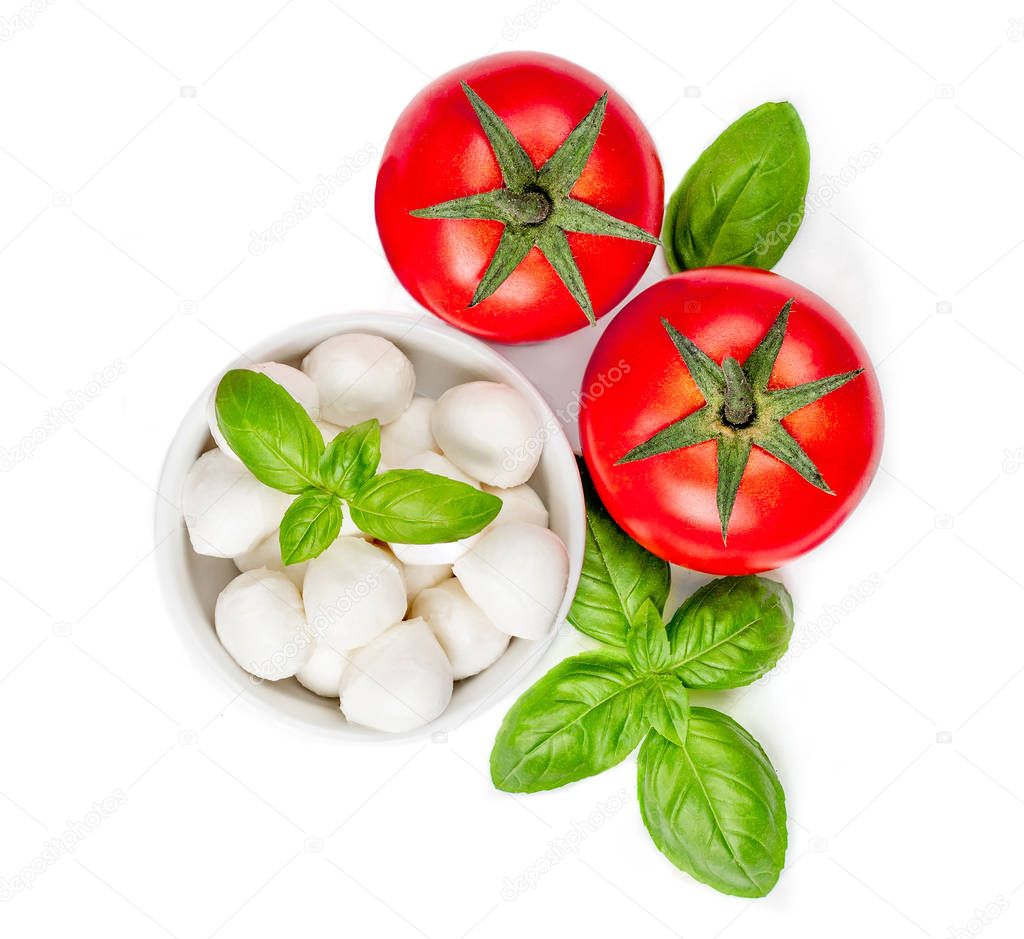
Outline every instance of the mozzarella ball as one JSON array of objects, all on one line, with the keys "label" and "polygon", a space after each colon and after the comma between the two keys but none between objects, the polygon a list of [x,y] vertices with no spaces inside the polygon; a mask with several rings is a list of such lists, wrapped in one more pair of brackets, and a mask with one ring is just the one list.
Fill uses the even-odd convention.
[{"label": "mozzarella ball", "polygon": [[[319,416],[320,410],[319,394],[313,381],[299,369],[276,362],[268,362],[243,367],[249,370],[263,374],[284,388],[306,411],[315,422]],[[239,460],[226,442],[217,424],[216,415],[216,387],[211,394],[207,404],[207,418],[212,436],[217,446],[233,459]]]},{"label": "mozzarella ball", "polygon": [[300,684],[316,694],[324,697],[339,698],[341,678],[348,662],[344,655],[332,649],[326,642],[316,640],[311,654],[295,675]]},{"label": "mozzarella ball", "polygon": [[419,469],[467,484],[477,489],[481,488],[479,481],[464,472],[443,455],[434,451],[425,451],[408,458],[395,468],[410,469]]},{"label": "mozzarella ball", "polygon": [[502,499],[502,507],[498,515],[490,525],[489,529],[512,522],[525,522],[547,528],[549,519],[548,512],[543,502],[534,490],[529,485],[524,484],[506,489],[485,485],[481,488],[485,491]]},{"label": "mozzarella ball", "polygon": [[495,626],[503,632],[528,639],[541,639],[551,628],[563,599],[568,579],[568,555],[560,538],[549,530],[525,522],[513,522],[485,532],[477,544],[454,565],[454,572],[471,600],[478,605]]},{"label": "mozzarella ball", "polygon": [[421,566],[434,567],[442,565],[450,566],[467,552],[481,535],[477,534],[455,542],[445,542],[430,544],[418,544],[390,543],[389,546],[399,560],[407,567]]},{"label": "mozzarella ball", "polygon": [[373,542],[381,547],[396,566],[402,572],[406,589],[407,601],[410,606],[421,591],[452,577],[452,565],[415,565],[405,566],[391,551],[389,546],[382,542]]},{"label": "mozzarella ball", "polygon": [[264,538],[280,525],[281,519],[294,497],[262,485],[238,460],[227,457],[220,449],[213,449],[200,456],[190,469],[185,480],[182,497],[182,511],[194,551],[203,555],[231,558],[251,550]]},{"label": "mozzarella ball", "polygon": [[[467,551],[479,537],[479,533],[461,541],[430,544],[415,544],[391,543],[390,548],[402,563],[408,565],[449,565],[453,563]],[[481,485],[461,471],[442,455],[432,452],[424,452],[405,462],[401,468],[419,469],[465,483],[479,489]]]},{"label": "mozzarella ball", "polygon": [[252,549],[234,557],[235,566],[242,572],[262,568],[282,572],[301,590],[308,562],[303,562],[286,566],[283,562],[280,551],[279,528],[269,534]]},{"label": "mozzarella ball", "polygon": [[268,362],[249,366],[251,370],[265,375],[283,387],[303,408],[312,419],[317,420],[320,415],[320,400],[318,391],[313,381],[298,368],[288,365],[275,362]]},{"label": "mozzarella ball", "polygon": [[[400,560],[395,556],[386,543],[370,538],[370,536],[365,536],[374,546],[379,548],[384,554],[389,562],[403,577],[404,584],[404,566]],[[409,600],[407,593],[407,603]]]},{"label": "mozzarella ball", "polygon": [[353,653],[341,681],[341,709],[349,721],[387,732],[404,732],[426,724],[441,714],[449,703],[453,688],[452,667],[439,643],[424,620],[417,618],[397,624],[366,646]]},{"label": "mozzarella ball", "polygon": [[316,385],[320,396],[320,412],[322,419],[347,427],[375,417],[384,425],[396,419],[409,407],[415,386],[415,374],[411,362],[392,342],[378,336],[350,332],[327,339],[310,351],[303,361],[302,368]]},{"label": "mozzarella ball", "polygon": [[390,464],[399,465],[426,451],[440,452],[433,437],[430,420],[435,401],[429,397],[415,396],[408,408],[398,418],[381,429],[381,448],[382,458]]},{"label": "mozzarella ball", "polygon": [[422,591],[435,586],[452,577],[452,566],[447,564],[439,565],[403,565],[407,597],[410,604],[414,602],[417,597]]},{"label": "mozzarella ball", "polygon": [[473,675],[493,664],[509,644],[509,635],[498,630],[482,611],[468,596],[458,580],[452,578],[437,586],[424,590],[413,603],[411,615],[425,620],[438,640],[451,664],[455,681]]},{"label": "mozzarella ball", "polygon": [[314,423],[320,431],[326,445],[331,443],[338,434],[342,432],[345,428],[327,421],[317,420]]},{"label": "mozzarella ball", "polygon": [[303,588],[303,596],[309,627],[313,635],[340,652],[359,647],[371,641],[403,618],[407,605],[403,575],[384,550],[362,539],[353,537],[340,537],[319,556],[309,561]]},{"label": "mozzarella ball", "polygon": [[445,456],[466,473],[486,484],[506,488],[525,483],[533,473],[539,460],[542,448],[541,425],[529,402],[515,389],[500,383],[478,381],[452,387],[439,398],[432,412],[431,425],[434,437]]},{"label": "mozzarella ball", "polygon": [[296,585],[281,572],[258,569],[239,574],[219,595],[215,608],[215,628],[221,643],[236,662],[249,673],[268,680],[277,680],[293,676],[310,653],[311,646],[301,599]]}]

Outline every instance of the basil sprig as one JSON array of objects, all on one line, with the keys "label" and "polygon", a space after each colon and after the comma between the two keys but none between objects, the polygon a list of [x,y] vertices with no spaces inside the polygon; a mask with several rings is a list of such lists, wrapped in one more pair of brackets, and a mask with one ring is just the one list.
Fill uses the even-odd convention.
[{"label": "basil sprig", "polygon": [[498,497],[484,493],[469,485],[418,469],[390,471],[374,476],[362,485],[349,504],[353,520],[358,527],[385,541],[418,544],[454,541],[476,533],[493,520],[497,513],[492,500],[497,501],[499,511],[501,502]]},{"label": "basil sprig", "polygon": [[688,732],[682,746],[658,733],[648,734],[640,749],[638,759],[638,795],[642,819],[656,846],[679,868],[721,892],[744,897],[763,897],[774,887],[784,863],[787,844],[785,793],[764,751],[749,733],[727,715],[709,708],[696,707],[690,710]]},{"label": "basil sprig", "polygon": [[338,434],[325,449],[319,461],[319,477],[322,485],[329,491],[344,499],[353,499],[360,488],[374,476],[379,465],[381,456],[380,426],[378,421],[372,419],[356,425]]},{"label": "basil sprig", "polygon": [[380,461],[380,423],[374,418],[344,430],[327,446],[312,419],[284,388],[265,375],[248,370],[229,370],[221,380],[216,391],[215,406],[218,426],[229,446],[255,477],[272,488],[298,495],[284,514],[280,528],[281,560],[288,566],[317,557],[340,535],[344,501],[357,527],[380,540],[424,544],[453,541],[478,533],[497,516],[502,504],[500,498],[464,483],[420,470],[392,470],[377,474]]},{"label": "basil sprig", "polygon": [[282,560],[286,565],[302,562],[316,556],[337,538],[341,530],[343,512],[340,500],[328,492],[317,489],[310,489],[296,497],[282,518],[279,537]]},{"label": "basil sprig", "polygon": [[[589,523],[587,553],[593,562],[576,595],[574,625],[590,636],[601,635],[615,647],[584,653],[560,662],[521,696],[502,721],[490,758],[492,782],[499,790],[528,793],[551,789],[601,772],[623,761],[642,740],[638,762],[638,795],[643,821],[657,847],[679,868],[724,893],[748,897],[765,896],[775,885],[784,863],[787,840],[785,795],[767,756],[751,735],[728,716],[707,708],[689,708],[689,689],[740,688],[769,671],[785,651],[793,628],[792,602],[783,585],[757,576],[720,578],[702,587],[675,612],[666,628],[660,613],[668,590],[667,575],[623,534],[598,542]],[[613,524],[588,488],[588,520],[597,519],[606,536]]]},{"label": "basil sprig", "polygon": [[317,463],[324,450],[323,437],[302,406],[279,385],[263,374],[247,370],[231,370],[224,375],[218,386],[215,403],[218,426],[233,451],[256,478],[267,486],[288,493],[299,493],[318,484]]},{"label": "basil sprig", "polygon": [[801,225],[810,171],[809,148],[803,126],[796,109],[788,102],[768,103],[752,109],[724,130],[691,167],[668,203],[663,238],[668,266],[673,272],[716,265],[742,265],[770,269],[779,261]]},{"label": "basil sprig", "polygon": [[632,540],[615,522],[601,503],[584,463],[580,459],[579,464],[586,501],[586,535],[583,566],[579,586],[567,618],[578,630],[599,641],[618,647],[625,646],[628,627],[646,601],[652,600],[659,614],[663,609],[669,592],[670,578],[669,565]]},{"label": "basil sprig", "polygon": [[667,625],[672,669],[689,688],[705,690],[735,688],[752,683],[774,667],[787,649],[793,631],[793,605],[789,594],[780,583],[755,576],[746,576],[715,580],[701,587],[679,607]]},{"label": "basil sprig", "polygon": [[552,789],[598,773],[619,763],[637,746],[647,729],[644,704],[647,691],[645,676],[635,670],[623,655],[609,651],[592,651],[561,661],[518,699],[505,717],[491,755],[491,774],[496,788],[511,792],[531,792]]}]

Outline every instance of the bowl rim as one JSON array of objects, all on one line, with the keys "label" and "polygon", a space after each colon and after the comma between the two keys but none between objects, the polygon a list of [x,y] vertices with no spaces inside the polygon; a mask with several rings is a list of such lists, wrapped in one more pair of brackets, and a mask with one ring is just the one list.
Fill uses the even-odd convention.
[{"label": "bowl rim", "polygon": [[[190,659],[206,672],[216,672],[221,685],[238,693],[228,704],[240,698],[255,711],[272,714],[282,724],[347,744],[370,745],[407,743],[441,732],[446,734],[460,728],[510,695],[536,668],[564,625],[581,576],[586,530],[586,512],[583,488],[574,451],[556,414],[534,383],[510,360],[482,340],[453,328],[428,313],[360,309],[323,315],[296,322],[269,335],[250,346],[217,371],[185,411],[168,444],[153,499],[154,547],[160,591],[179,639],[187,649]],[[568,542],[569,574],[567,585],[553,623],[546,636],[532,642],[532,647],[512,672],[480,699],[453,727],[445,719],[450,706],[431,722],[407,732],[389,733],[359,726],[359,734],[340,732],[352,726],[340,715],[337,727],[329,727],[291,713],[260,696],[245,693],[262,682],[248,675],[227,656],[228,667],[218,667],[207,652],[209,647],[199,636],[197,617],[179,583],[190,579],[182,554],[174,550],[182,538],[187,541],[180,505],[180,487],[184,477],[180,470],[179,442],[201,424],[206,425],[205,409],[211,393],[226,370],[268,360],[272,350],[294,342],[304,334],[334,330],[334,334],[364,330],[370,333],[381,320],[408,324],[402,335],[421,329],[489,360],[527,390],[548,434],[543,445],[564,448],[575,473],[572,504],[567,507],[579,548],[577,558]],[[203,618],[202,628],[212,628],[208,619]]]}]

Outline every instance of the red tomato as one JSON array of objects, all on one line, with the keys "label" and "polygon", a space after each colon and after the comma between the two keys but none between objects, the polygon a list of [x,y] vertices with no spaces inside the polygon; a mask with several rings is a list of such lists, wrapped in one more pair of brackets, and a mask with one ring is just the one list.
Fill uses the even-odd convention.
[{"label": "red tomato", "polygon": [[[633,110],[597,76],[565,60],[546,54],[516,52],[485,57],[444,75],[423,89],[401,114],[385,148],[377,181],[375,203],[376,219],[383,248],[400,281],[419,302],[455,326],[486,339],[511,343],[535,341],[561,335],[586,325],[588,316],[540,248],[534,245],[492,294],[470,306],[507,225],[489,218],[415,217],[409,213],[448,201],[501,188],[506,179],[462,81],[503,121],[538,171],[579,124],[609,92],[595,145],[567,195],[656,237],[661,229],[664,195],[662,171],[652,139]],[[654,243],[564,229],[569,248],[596,318],[615,307],[638,280],[652,256]]]},{"label": "red tomato", "polygon": [[[845,520],[863,496],[877,468],[882,445],[883,413],[879,386],[863,346],[839,313],[814,293],[776,274],[751,268],[717,267],[690,271],[667,278],[641,293],[620,311],[599,342],[587,368],[583,386],[585,404],[580,422],[584,455],[598,491],[610,513],[631,536],[654,553],[674,563],[711,574],[745,574],[773,569],[818,545]],[[794,299],[785,332],[761,401],[778,401],[773,392],[862,368],[856,377],[844,376],[842,385],[781,418],[781,439],[794,439],[835,494],[824,491],[754,441],[740,479],[724,541],[718,502],[718,438],[620,463],[622,457],[666,427],[700,409],[706,401],[661,318],[719,364],[728,355],[745,364],[790,298]],[[713,426],[724,429],[728,441],[747,431],[722,424],[722,409],[707,408]],[[750,427],[762,419],[755,412]]]}]

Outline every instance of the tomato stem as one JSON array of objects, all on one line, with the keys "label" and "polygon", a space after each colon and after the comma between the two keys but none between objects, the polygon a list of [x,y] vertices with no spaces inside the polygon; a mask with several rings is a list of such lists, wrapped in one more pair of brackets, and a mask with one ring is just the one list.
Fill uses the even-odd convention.
[{"label": "tomato stem", "polygon": [[551,213],[553,206],[551,199],[545,192],[538,188],[529,188],[521,193],[508,193],[508,200],[509,210],[515,222],[525,225],[538,225],[547,220]]},{"label": "tomato stem", "polygon": [[725,382],[723,412],[723,419],[728,425],[738,428],[746,426],[750,422],[754,408],[754,400],[751,386],[742,367],[736,359],[730,356],[723,359],[722,366]]}]

